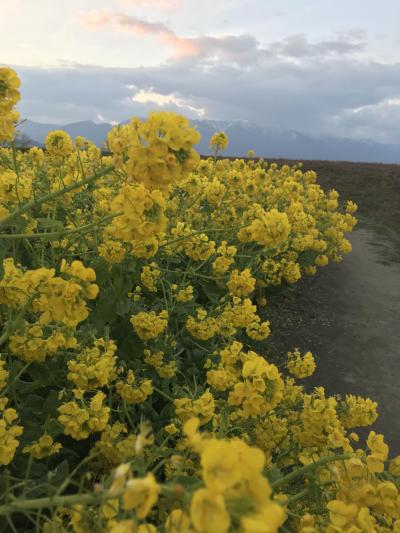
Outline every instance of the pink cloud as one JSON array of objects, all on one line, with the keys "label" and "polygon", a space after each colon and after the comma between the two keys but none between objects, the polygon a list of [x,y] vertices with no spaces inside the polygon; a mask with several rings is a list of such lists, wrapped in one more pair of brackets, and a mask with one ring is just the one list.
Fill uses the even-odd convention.
[{"label": "pink cloud", "polygon": [[149,22],[134,16],[103,10],[93,10],[81,15],[80,20],[81,24],[86,28],[90,30],[98,30],[103,27],[109,26],[116,31],[129,32],[135,35],[154,35],[164,44],[172,48],[174,58],[179,58],[198,55],[200,50],[195,39],[181,37],[176,35],[174,31],[164,24],[159,22]]},{"label": "pink cloud", "polygon": [[88,29],[96,30],[108,24],[112,21],[112,14],[105,10],[92,10],[92,11],[84,13],[80,15],[80,21],[83,26]]},{"label": "pink cloud", "polygon": [[140,18],[122,13],[103,10],[94,10],[81,15],[81,23],[90,30],[97,30],[106,26],[117,32],[127,32],[137,36],[149,35],[154,37],[164,46],[170,48],[172,59],[193,58],[212,61],[216,59],[238,64],[250,64],[254,61],[254,57],[260,55],[269,55],[266,50],[260,49],[259,44],[253,36],[246,34],[238,35],[186,37],[179,36],[173,30],[163,23],[159,22],[150,22]]},{"label": "pink cloud", "polygon": [[114,16],[114,21],[116,26],[119,30],[126,31],[141,35],[144,34],[154,34],[162,36],[167,35],[175,36],[174,32],[162,23],[156,22],[151,22],[145,21],[136,17],[123,14],[116,13]]}]

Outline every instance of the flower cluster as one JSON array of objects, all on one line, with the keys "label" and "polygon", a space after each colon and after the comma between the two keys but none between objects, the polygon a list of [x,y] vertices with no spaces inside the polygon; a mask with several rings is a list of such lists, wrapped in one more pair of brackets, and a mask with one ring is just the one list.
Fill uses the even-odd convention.
[{"label": "flower cluster", "polygon": [[58,409],[60,414],[58,420],[64,429],[64,433],[72,437],[77,440],[85,439],[93,432],[101,431],[106,427],[109,417],[110,408],[103,406],[103,402],[105,398],[105,393],[98,392],[93,397],[88,405],[82,401],[82,406],[76,401],[72,401],[61,405]]},{"label": "flower cluster", "polygon": [[226,133],[222,131],[214,133],[210,140],[210,148],[215,151],[216,155],[217,154],[222,151],[226,150],[226,149],[228,145],[228,137]]},{"label": "flower cluster", "polygon": [[23,449],[23,453],[28,453],[36,459],[42,459],[50,456],[59,452],[62,447],[60,443],[55,443],[50,435],[46,435],[41,436],[38,441],[32,442],[32,444],[24,447]]},{"label": "flower cluster", "polygon": [[284,523],[286,516],[283,506],[271,498],[272,491],[267,480],[263,475],[265,460],[264,455],[259,449],[250,446],[240,439],[220,439],[204,437],[197,432],[199,420],[195,418],[189,420],[185,425],[185,432],[188,438],[189,444],[200,456],[204,487],[197,489],[193,494],[190,507],[190,520],[196,532],[216,531],[222,533],[232,530],[236,521],[240,520],[240,531],[247,533],[254,531],[265,531],[278,532],[279,526]]},{"label": "flower cluster", "polygon": [[19,89],[20,85],[20,81],[15,72],[15,71],[7,67],[0,67],[0,141],[11,141],[14,137],[15,134],[14,127],[19,117],[19,113],[14,108],[20,97]]},{"label": "flower cluster", "polygon": [[60,157],[65,157],[71,155],[73,148],[73,144],[72,140],[69,135],[65,132],[61,130],[56,130],[49,133],[46,137],[45,142],[45,146],[49,155],[57,158]]},{"label": "flower cluster", "polygon": [[5,395],[5,391],[10,373],[6,369],[6,364],[4,360],[0,358],[0,392],[1,396],[0,401],[0,465],[8,465],[12,460],[19,443],[16,437],[20,436],[23,431],[23,427],[13,424],[18,418],[16,410],[12,408],[7,408],[8,400]]},{"label": "flower cluster", "polygon": [[314,358],[311,352],[307,352],[302,358],[300,352],[297,348],[294,352],[289,352],[288,357],[287,368],[291,375],[295,376],[297,378],[305,378],[310,376],[314,373],[316,366]]},{"label": "flower cluster", "polygon": [[86,347],[77,357],[72,359],[67,363],[68,371],[67,377],[69,381],[73,382],[76,387],[84,391],[95,390],[108,384],[115,377],[116,371],[116,359],[115,354],[117,347],[113,341],[107,341],[103,339],[97,339],[91,347]]},{"label": "flower cluster", "polygon": [[119,396],[125,401],[129,404],[142,403],[153,393],[152,381],[148,379],[143,379],[140,383],[136,383],[136,379],[132,370],[129,370],[125,381],[116,381],[116,391]]},{"label": "flower cluster", "polygon": [[140,339],[147,340],[152,339],[158,337],[166,328],[168,324],[168,311],[161,311],[158,315],[153,311],[147,313],[145,312],[140,312],[135,315],[131,317],[131,323],[135,332]]},{"label": "flower cluster", "polygon": [[0,407],[0,465],[8,465],[12,460],[19,443],[16,437],[18,437],[23,433],[23,427],[13,424],[17,419],[18,417],[16,410],[12,408],[6,408],[6,403],[2,400]]},{"label": "flower cluster", "polygon": [[[0,463],[6,467],[5,501],[0,510],[22,531],[31,529],[32,519],[43,532],[84,533],[88,531],[193,533],[222,532],[244,533],[290,531],[302,533],[400,531],[400,457],[390,459],[384,437],[371,430],[365,442],[357,430],[372,425],[378,415],[376,402],[353,395],[328,395],[322,387],[307,389],[297,381],[311,376],[317,366],[313,354],[295,349],[282,359],[269,348],[268,297],[349,253],[352,247],[346,237],[356,224],[354,202],[340,206],[337,190],[323,191],[314,172],[301,170],[301,165],[281,166],[254,159],[227,160],[216,156],[227,147],[228,136],[220,131],[210,140],[216,157],[201,160],[193,148],[200,136],[183,116],[163,112],[113,128],[107,138],[109,156],[81,136],[74,140],[62,131],[49,132],[44,149],[34,148],[24,152],[0,147]],[[18,79],[10,69],[0,69],[0,141],[12,139],[13,107],[18,98]]]},{"label": "flower cluster", "polygon": [[162,191],[168,191],[172,183],[176,183],[181,179],[191,170],[198,161],[198,156],[192,146],[201,140],[199,133],[189,125],[189,121],[185,118],[169,112],[150,113],[148,120],[144,122],[134,118],[128,125],[114,127],[108,135],[108,145],[118,162],[124,155],[126,160],[124,164],[127,175],[130,181],[142,184],[148,189],[156,189]]}]

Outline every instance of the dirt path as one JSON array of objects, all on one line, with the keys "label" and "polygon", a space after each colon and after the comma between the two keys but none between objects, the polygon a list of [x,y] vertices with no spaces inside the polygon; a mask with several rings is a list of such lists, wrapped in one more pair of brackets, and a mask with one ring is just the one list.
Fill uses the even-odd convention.
[{"label": "dirt path", "polygon": [[379,417],[373,429],[384,434],[393,454],[400,452],[400,262],[388,261],[391,243],[376,245],[381,239],[370,230],[358,229],[349,237],[354,249],[341,263],[329,265],[315,277],[293,287],[283,299],[281,295],[271,299],[270,314],[272,326],[278,324],[271,335],[269,348],[274,354],[283,353],[296,346],[303,350],[310,349],[317,357],[318,368],[315,375],[308,380],[307,387],[323,385],[328,393],[344,394],[349,393],[369,397],[378,402]]}]

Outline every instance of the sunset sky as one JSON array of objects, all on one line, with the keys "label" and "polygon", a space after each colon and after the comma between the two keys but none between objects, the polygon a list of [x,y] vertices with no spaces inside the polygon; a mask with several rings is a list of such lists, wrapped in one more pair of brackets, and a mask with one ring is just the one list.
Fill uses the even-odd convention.
[{"label": "sunset sky", "polygon": [[222,0],[44,0],[0,0],[0,63],[15,67],[22,81],[22,100],[19,109],[23,117],[42,122],[65,123],[81,120],[117,122],[135,115],[144,116],[149,109],[172,109],[196,118],[252,121],[268,127],[300,130],[314,135],[327,134],[400,143],[400,3],[395,0]]}]

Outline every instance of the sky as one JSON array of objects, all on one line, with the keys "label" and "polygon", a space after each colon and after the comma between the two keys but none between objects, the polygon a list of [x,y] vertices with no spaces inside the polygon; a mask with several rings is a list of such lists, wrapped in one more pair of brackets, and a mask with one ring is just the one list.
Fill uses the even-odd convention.
[{"label": "sky", "polygon": [[394,0],[198,0],[0,0],[0,64],[14,67],[22,81],[20,111],[22,117],[40,122],[63,124],[83,120],[116,123],[134,116],[145,116],[150,109],[173,110],[194,118],[229,121],[236,120],[250,121],[266,127],[300,131],[315,136],[330,135],[400,144],[400,1]]}]

